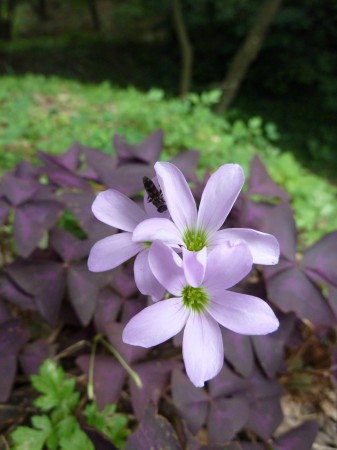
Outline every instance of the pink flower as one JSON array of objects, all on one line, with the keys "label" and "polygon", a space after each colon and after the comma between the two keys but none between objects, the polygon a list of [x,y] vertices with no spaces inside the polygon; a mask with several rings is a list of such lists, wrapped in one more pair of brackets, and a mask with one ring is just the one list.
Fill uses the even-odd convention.
[{"label": "pink flower", "polygon": [[165,290],[158,282],[153,275],[148,262],[149,244],[142,242],[133,242],[132,237],[133,231],[138,224],[147,219],[156,215],[155,209],[152,204],[147,205],[146,214],[138,205],[123,194],[113,189],[109,189],[98,194],[92,206],[93,213],[97,219],[106,224],[124,231],[124,232],[111,235],[97,242],[91,249],[88,260],[88,266],[90,271],[97,272],[106,271],[115,268],[137,254],[134,265],[134,271],[135,281],[138,288],[143,294],[152,296],[157,300],[163,297]]},{"label": "pink flower", "polygon": [[149,266],[157,279],[174,297],[160,301],[144,309],[130,320],[123,331],[123,342],[147,348],[161,343],[174,336],[184,328],[183,341],[183,356],[187,374],[195,386],[200,387],[208,380],[217,375],[222,368],[224,356],[222,337],[219,324],[238,333],[250,335],[261,335],[273,332],[278,328],[279,323],[271,308],[261,299],[248,295],[227,291],[250,272],[253,260],[249,247],[242,241],[233,245],[227,242],[217,246],[207,255],[206,246],[197,254],[205,269],[203,273],[193,253],[183,248],[183,260],[161,241],[155,241],[150,248],[149,257]]},{"label": "pink flower", "polygon": [[[193,252],[199,252],[205,247],[211,249],[228,241],[235,243],[243,241],[247,244],[255,264],[277,264],[279,256],[279,244],[274,236],[251,229],[241,228],[224,229],[220,230],[242,188],[244,181],[244,175],[241,166],[234,164],[224,164],[209,178],[202,195],[198,211],[191,191],[181,171],[171,163],[165,162],[156,162],[155,167],[157,177],[165,199],[172,221],[165,218],[151,218],[140,223],[134,230],[132,239],[135,243],[140,242],[152,242],[156,240],[160,240],[170,246],[181,246]],[[199,263],[206,264],[205,259]]]}]

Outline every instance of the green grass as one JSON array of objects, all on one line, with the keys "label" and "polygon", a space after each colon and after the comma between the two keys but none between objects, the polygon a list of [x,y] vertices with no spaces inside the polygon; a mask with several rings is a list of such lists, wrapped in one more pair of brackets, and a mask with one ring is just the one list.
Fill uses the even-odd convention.
[{"label": "green grass", "polygon": [[258,153],[266,164],[274,179],[287,189],[291,196],[297,222],[301,232],[302,243],[310,243],[326,232],[337,228],[337,213],[335,205],[337,189],[322,178],[303,168],[289,152],[281,152],[277,145],[277,131],[272,123],[263,123],[260,118],[254,117],[246,121],[235,120],[231,124],[223,118],[212,113],[210,107],[216,102],[219,92],[213,91],[199,95],[191,94],[187,100],[166,99],[162,90],[155,89],[142,93],[133,88],[112,88],[107,81],[95,86],[53,77],[27,75],[23,77],[6,76],[0,79],[0,165],[3,172],[12,168],[23,158],[34,162],[37,149],[53,153],[62,153],[76,140],[87,146],[98,148],[113,155],[112,135],[119,132],[130,142],[138,142],[157,128],[163,128],[165,135],[163,159],[167,159],[187,149],[199,149],[201,156],[200,169],[214,169],[223,163],[234,162],[241,164],[247,173],[253,155]]}]

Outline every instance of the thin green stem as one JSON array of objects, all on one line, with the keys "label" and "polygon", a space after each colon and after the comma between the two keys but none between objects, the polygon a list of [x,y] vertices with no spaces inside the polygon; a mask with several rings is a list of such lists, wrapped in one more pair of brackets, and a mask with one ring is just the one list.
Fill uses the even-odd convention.
[{"label": "thin green stem", "polygon": [[94,339],[90,361],[89,370],[88,395],[89,399],[94,399],[93,386],[94,364],[94,359],[96,351],[97,344],[100,343],[114,356],[124,369],[126,370],[133,380],[138,388],[142,388],[142,382],[140,378],[136,372],[132,369],[120,354],[113,346],[104,339],[103,335],[97,334]]}]

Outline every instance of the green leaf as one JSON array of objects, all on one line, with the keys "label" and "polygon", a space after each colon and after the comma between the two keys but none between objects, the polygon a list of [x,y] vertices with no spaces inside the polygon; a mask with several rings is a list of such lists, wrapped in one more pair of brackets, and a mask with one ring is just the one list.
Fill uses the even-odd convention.
[{"label": "green leaf", "polygon": [[49,436],[52,432],[52,425],[49,418],[44,415],[42,416],[33,416],[31,420],[33,425],[36,428],[32,428],[25,426],[20,426],[13,431],[11,438],[15,444],[12,450],[42,450],[45,443]]},{"label": "green leaf", "polygon": [[61,450],[94,450],[94,447],[88,436],[86,434],[81,428],[75,417],[71,416],[59,422],[57,429],[59,437],[59,445]]},{"label": "green leaf", "polygon": [[40,366],[39,375],[35,375],[31,377],[32,383],[34,388],[43,395],[39,396],[34,402],[35,405],[43,410],[47,411],[54,408],[61,408],[66,414],[75,408],[79,400],[79,394],[74,393],[75,385],[75,380],[70,378],[66,378],[63,368],[57,365],[53,360],[48,359]]},{"label": "green leaf", "polygon": [[116,413],[116,405],[114,404],[107,405],[103,411],[99,411],[97,405],[94,403],[92,403],[87,405],[84,411],[87,419],[88,424],[94,427],[99,430],[107,436],[117,447],[122,448],[124,447],[125,441],[129,433],[129,431],[127,427],[128,423],[128,419],[126,415],[120,413]]}]

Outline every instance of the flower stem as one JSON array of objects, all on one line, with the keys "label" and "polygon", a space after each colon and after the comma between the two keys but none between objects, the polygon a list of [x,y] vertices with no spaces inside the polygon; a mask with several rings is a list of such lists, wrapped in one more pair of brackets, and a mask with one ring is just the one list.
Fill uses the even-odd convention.
[{"label": "flower stem", "polygon": [[105,340],[102,334],[99,334],[94,337],[92,349],[89,366],[88,381],[88,390],[87,388],[88,398],[93,401],[95,397],[94,394],[94,386],[93,382],[94,376],[94,362],[97,346],[100,342],[117,360],[125,370],[126,370],[133,380],[138,388],[142,388],[142,382],[139,376],[128,364],[116,349],[109,343]]}]

